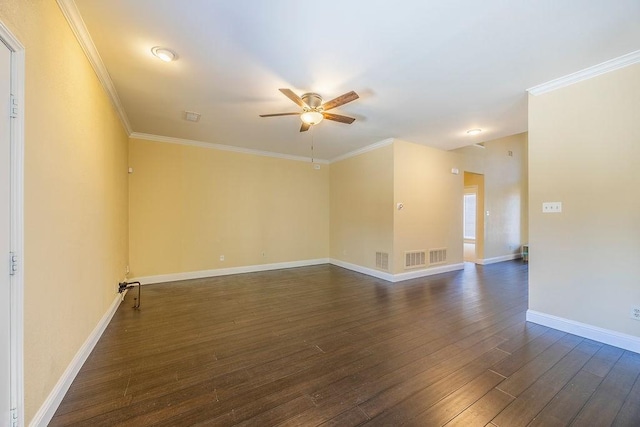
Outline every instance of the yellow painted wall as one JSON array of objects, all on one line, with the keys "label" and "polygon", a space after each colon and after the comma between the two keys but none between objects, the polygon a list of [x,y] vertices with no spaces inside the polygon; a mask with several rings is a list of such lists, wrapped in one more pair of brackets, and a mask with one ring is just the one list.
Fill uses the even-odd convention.
[{"label": "yellow painted wall", "polygon": [[330,258],[372,269],[376,269],[376,251],[389,253],[390,268],[393,251],[393,203],[394,199],[393,144],[389,144],[368,152],[331,164],[331,214],[331,243]]},{"label": "yellow painted wall", "polygon": [[[463,159],[457,154],[399,140],[394,140],[394,154],[394,269],[395,274],[407,272],[404,267],[405,251],[447,248],[447,264],[463,263],[463,174],[451,174],[451,168],[460,168]],[[403,203],[403,210],[397,210],[397,203]]]},{"label": "yellow painted wall", "polygon": [[[404,251],[448,248],[448,264],[461,263],[463,255],[462,238],[462,202],[463,186],[462,175],[451,175],[451,168],[460,166],[461,160],[457,154],[399,140],[394,140],[380,148],[331,164],[331,258],[371,269],[376,269],[376,251],[389,253],[389,268],[387,272],[393,274],[405,273],[404,262]],[[404,209],[397,210],[397,203],[404,203]]]},{"label": "yellow painted wall", "polygon": [[25,114],[25,223],[25,293],[24,320],[25,415],[27,424],[39,409],[79,349],[116,297],[117,282],[123,278],[128,256],[127,239],[127,137],[103,89],[55,1],[3,0],[0,4],[0,19],[26,47]]},{"label": "yellow painted wall", "polygon": [[[130,139],[130,165],[134,171],[129,177],[130,211],[130,263],[132,276],[138,277],[275,263],[327,258],[329,251],[329,164],[316,171],[311,163],[192,146]],[[220,262],[221,254],[226,258]]]},{"label": "yellow painted wall", "polygon": [[[640,198],[638,194],[640,183],[640,63],[541,95],[529,97],[530,265],[530,309],[599,327],[640,337],[640,322],[630,319],[631,306],[640,306]],[[542,214],[542,202],[562,202],[562,214]]]},{"label": "yellow painted wall", "polygon": [[[453,151],[462,155],[464,160],[463,170],[484,175],[484,225],[485,238],[482,256],[477,256],[482,259],[491,259],[519,253],[521,245],[529,240],[528,223],[528,159],[527,155],[528,139],[528,133],[522,133],[484,143],[485,149],[472,146],[466,147]],[[485,215],[488,210],[490,215]]]}]

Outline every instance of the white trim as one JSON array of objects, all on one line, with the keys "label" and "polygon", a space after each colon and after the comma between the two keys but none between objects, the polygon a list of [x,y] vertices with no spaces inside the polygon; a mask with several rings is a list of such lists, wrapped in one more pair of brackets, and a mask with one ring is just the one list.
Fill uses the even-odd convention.
[{"label": "white trim", "polygon": [[412,279],[423,277],[455,271],[464,269],[464,263],[455,264],[441,265],[436,267],[432,267],[425,269],[410,272],[400,273],[393,275],[393,282],[397,282]]},{"label": "white trim", "polygon": [[539,95],[589,79],[597,76],[606,73],[640,62],[640,50],[638,50],[611,60],[595,65],[582,70],[527,89],[529,93],[535,96]]},{"label": "white trim", "polygon": [[48,425],[73,381],[93,349],[116,312],[122,300],[122,295],[118,294],[113,301],[108,309],[72,360],[65,371],[62,375],[49,395],[32,420],[29,426],[43,426]]},{"label": "white trim", "polygon": [[600,342],[634,352],[640,353],[640,337],[634,336],[611,330],[606,329],[560,317],[528,309],[526,315],[526,320],[538,324]]},{"label": "white trim", "polygon": [[485,265],[487,265],[511,260],[520,259],[522,256],[518,253],[513,253],[515,254],[511,254],[497,257],[481,259],[476,260],[476,264]]},{"label": "white trim", "polygon": [[267,264],[245,266],[187,272],[166,274],[150,276],[144,276],[128,279],[129,282],[138,281],[143,285],[159,283],[179,281],[237,274],[257,272],[299,267],[325,264],[329,263],[329,258],[322,258],[320,259],[315,259],[287,262]]},{"label": "white trim", "polygon": [[394,276],[390,273],[354,264],[331,258],[330,261],[331,264],[353,271],[374,277],[390,282],[394,282]]},{"label": "white trim", "polygon": [[24,268],[25,264],[24,251],[24,115],[25,99],[24,92],[25,70],[25,48],[4,24],[0,21],[0,42],[4,42],[11,51],[11,92],[18,105],[18,116],[11,120],[10,142],[11,146],[11,187],[10,191],[11,217],[10,231],[11,251],[18,256],[18,271],[10,278],[11,292],[11,328],[10,332],[11,340],[11,407],[16,409],[17,415],[17,426],[24,426]]},{"label": "white trim", "polygon": [[388,281],[394,283],[407,280],[434,275],[464,269],[464,263],[446,265],[397,274],[393,274],[354,264],[335,259],[330,259],[331,264],[350,270]]},{"label": "white trim", "polygon": [[346,159],[352,157],[386,146],[391,144],[396,140],[393,138],[390,138],[383,140],[353,151],[347,153],[334,158],[330,160],[330,163],[338,162]]},{"label": "white trim", "polygon": [[332,264],[350,270],[388,281],[393,283],[401,281],[464,269],[464,263],[447,265],[435,267],[397,274],[393,274],[349,263],[337,259],[321,258],[307,260],[236,267],[196,271],[148,276],[144,276],[128,279],[129,282],[138,281],[143,285],[171,282],[212,277],[274,270],[326,264]]},{"label": "white trim", "polygon": [[122,105],[112,80],[92,40],[74,0],[56,0],[59,6],[78,42],[85,54],[117,113],[128,136],[132,131],[127,115]]},{"label": "white trim", "polygon": [[[247,154],[298,161],[309,162],[313,160],[310,157],[296,156],[271,152],[226,145],[186,139],[150,134],[136,132],[132,132],[129,136],[133,138],[157,142],[169,143],[211,149]],[[314,163],[329,164],[330,161],[313,158]]]}]

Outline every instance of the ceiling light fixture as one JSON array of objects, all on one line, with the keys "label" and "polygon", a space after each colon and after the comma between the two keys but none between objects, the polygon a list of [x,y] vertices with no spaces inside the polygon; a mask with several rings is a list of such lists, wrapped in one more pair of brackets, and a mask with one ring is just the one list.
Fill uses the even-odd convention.
[{"label": "ceiling light fixture", "polygon": [[483,131],[480,129],[472,129],[465,132],[469,135],[472,136],[480,134]]},{"label": "ceiling light fixture", "polygon": [[303,123],[310,125],[315,125],[319,123],[323,120],[324,116],[320,112],[311,110],[312,111],[307,111],[301,114],[300,117]]},{"label": "ceiling light fixture", "polygon": [[177,60],[178,57],[176,53],[171,50],[167,48],[156,46],[151,49],[152,54],[158,58],[165,62],[171,62]]}]

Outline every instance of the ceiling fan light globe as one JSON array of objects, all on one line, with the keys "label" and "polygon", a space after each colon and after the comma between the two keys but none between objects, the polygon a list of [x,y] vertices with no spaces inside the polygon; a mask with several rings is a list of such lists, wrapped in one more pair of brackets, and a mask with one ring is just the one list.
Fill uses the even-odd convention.
[{"label": "ceiling fan light globe", "polygon": [[310,125],[315,125],[319,123],[323,120],[323,116],[320,112],[314,111],[308,111],[301,114],[300,117],[303,123]]}]

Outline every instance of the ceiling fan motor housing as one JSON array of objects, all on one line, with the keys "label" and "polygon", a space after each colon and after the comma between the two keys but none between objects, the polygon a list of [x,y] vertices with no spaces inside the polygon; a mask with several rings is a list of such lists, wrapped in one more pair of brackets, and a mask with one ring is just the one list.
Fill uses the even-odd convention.
[{"label": "ceiling fan motor housing", "polygon": [[301,96],[301,98],[310,109],[311,110],[318,111],[319,108],[322,104],[322,97],[319,95],[315,93],[306,93]]}]

